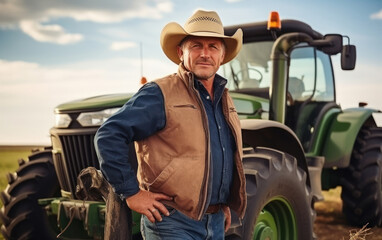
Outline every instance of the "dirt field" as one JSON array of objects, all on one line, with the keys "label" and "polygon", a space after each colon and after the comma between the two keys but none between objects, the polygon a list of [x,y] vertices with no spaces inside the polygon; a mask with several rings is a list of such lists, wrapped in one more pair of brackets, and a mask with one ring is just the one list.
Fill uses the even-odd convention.
[{"label": "dirt field", "polygon": [[[316,203],[315,208],[317,213],[317,217],[315,223],[314,230],[319,240],[382,240],[382,228],[370,228],[363,234],[360,233],[360,229],[347,225],[346,220],[342,214],[342,203],[340,199],[340,188],[337,188],[328,192],[324,192],[325,201],[323,202]],[[358,238],[352,237],[358,231]]]}]

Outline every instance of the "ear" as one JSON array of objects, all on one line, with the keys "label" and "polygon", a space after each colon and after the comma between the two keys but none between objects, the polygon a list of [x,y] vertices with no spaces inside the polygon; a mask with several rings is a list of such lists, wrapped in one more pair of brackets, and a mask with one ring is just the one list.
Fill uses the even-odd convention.
[{"label": "ear", "polygon": [[183,61],[183,51],[181,46],[177,46],[177,52],[178,56],[181,61],[182,63]]}]

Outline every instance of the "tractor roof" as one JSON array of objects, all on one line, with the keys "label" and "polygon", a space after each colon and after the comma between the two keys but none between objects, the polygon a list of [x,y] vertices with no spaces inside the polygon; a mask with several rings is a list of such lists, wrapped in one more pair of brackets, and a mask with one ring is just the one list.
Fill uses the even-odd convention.
[{"label": "tractor roof", "polygon": [[[273,38],[270,30],[267,29],[267,21],[263,21],[261,22],[257,22],[237,25],[229,26],[225,27],[225,35],[233,35],[238,28],[241,28],[243,31],[243,41],[244,43],[248,42],[259,41],[272,40]],[[299,32],[306,33],[314,39],[322,39],[323,35],[316,31],[311,28],[311,26],[301,21],[295,20],[286,19],[281,21],[281,30],[276,31],[276,35],[279,36],[286,33],[295,32]]]}]

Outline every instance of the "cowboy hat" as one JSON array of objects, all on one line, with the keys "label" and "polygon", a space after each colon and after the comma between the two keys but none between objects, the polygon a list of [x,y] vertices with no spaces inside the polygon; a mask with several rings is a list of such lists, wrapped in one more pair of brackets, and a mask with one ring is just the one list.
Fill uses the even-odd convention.
[{"label": "cowboy hat", "polygon": [[226,63],[233,59],[239,52],[242,46],[242,36],[243,34],[241,29],[237,30],[234,35],[230,36],[224,35],[224,30],[223,25],[217,13],[213,11],[208,11],[198,10],[188,19],[183,28],[177,23],[173,22],[168,23],[163,29],[161,33],[160,40],[161,46],[163,51],[170,60],[176,64],[181,62],[177,53],[177,48],[183,39],[188,36],[209,37],[214,37],[221,38],[225,43],[226,48],[225,51],[225,57],[222,64]]}]

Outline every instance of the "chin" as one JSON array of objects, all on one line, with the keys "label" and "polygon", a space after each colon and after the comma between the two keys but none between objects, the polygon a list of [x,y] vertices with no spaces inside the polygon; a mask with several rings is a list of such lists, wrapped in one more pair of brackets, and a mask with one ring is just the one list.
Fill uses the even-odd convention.
[{"label": "chin", "polygon": [[194,73],[196,78],[199,80],[208,80],[215,75],[213,73],[212,75],[200,74]]},{"label": "chin", "polygon": [[207,80],[215,75],[215,72],[211,71],[206,72],[202,71],[195,71],[194,73],[196,77],[200,80]]}]

